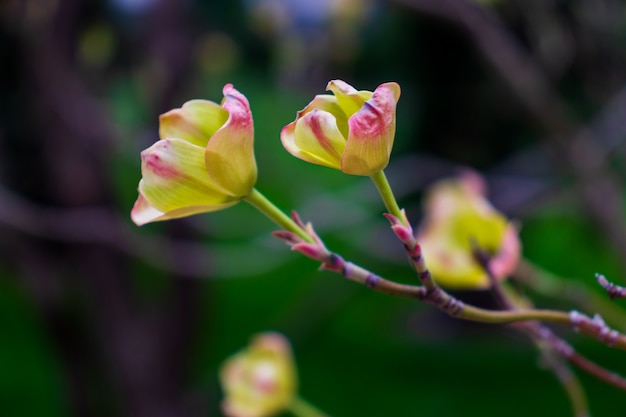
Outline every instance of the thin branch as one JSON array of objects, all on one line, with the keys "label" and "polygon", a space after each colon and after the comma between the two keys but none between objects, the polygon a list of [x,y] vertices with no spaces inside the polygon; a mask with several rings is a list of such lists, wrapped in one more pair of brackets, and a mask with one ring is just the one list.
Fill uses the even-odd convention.
[{"label": "thin branch", "polygon": [[427,267],[423,256],[421,247],[417,241],[403,208],[401,211],[401,219],[392,214],[386,213],[384,214],[391,224],[391,228],[403,245],[412,265],[417,273],[422,283],[429,292],[434,292],[439,288]]},{"label": "thin branch", "polygon": [[[588,416],[588,409],[584,392],[578,380],[570,370],[549,354],[553,351],[577,367],[597,378],[620,389],[626,391],[626,379],[594,363],[576,352],[574,348],[565,341],[557,336],[547,327],[536,321],[519,323],[516,327],[528,334],[543,353],[544,357],[548,360],[548,364],[561,382],[567,392],[576,416]],[[477,247],[475,251],[475,257],[488,276],[493,288],[501,303],[511,310],[519,311],[520,306],[527,306],[532,305],[530,301],[524,297],[511,291],[506,292],[502,283],[497,280],[490,267],[488,254]],[[550,350],[546,350],[541,342],[547,343]]]},{"label": "thin branch", "polygon": [[618,305],[609,301],[606,297],[578,280],[559,277],[522,258],[513,274],[513,278],[531,290],[539,294],[572,302],[584,310],[589,311],[594,311],[600,314],[605,320],[623,331],[626,330],[626,311]]},{"label": "thin branch", "polygon": [[[111,207],[99,206],[88,208],[55,208],[38,205],[26,200],[0,184],[0,224],[28,235],[53,241],[74,244],[102,244],[114,247],[124,253],[166,271],[196,278],[205,278],[210,270],[210,265],[206,257],[206,247],[191,241],[153,236],[143,236],[119,217]],[[189,262],[182,265],[171,262],[171,257],[163,256],[164,253],[178,254],[182,253],[193,254],[194,262]]]},{"label": "thin branch", "polygon": [[590,417],[587,397],[583,387],[580,381],[574,372],[567,366],[567,362],[558,353],[553,350],[551,346],[547,345],[539,340],[535,340],[535,343],[539,349],[544,363],[552,372],[556,377],[565,391],[572,406],[574,417]]},{"label": "thin branch", "polygon": [[618,298],[626,298],[626,288],[612,283],[607,280],[604,276],[600,274],[596,274],[596,278],[598,282],[606,291],[611,299]]},{"label": "thin branch", "polygon": [[577,367],[591,375],[626,392],[626,380],[621,376],[602,367],[576,352],[576,350],[568,343],[555,335],[551,330],[544,326],[539,326],[536,330],[535,334],[550,344],[553,349],[565,358],[571,363]]},{"label": "thin branch", "polygon": [[[315,243],[304,242],[301,238],[293,233],[285,231],[278,231],[273,234],[289,244],[293,250],[299,251],[306,256],[321,263],[321,269],[329,270],[340,274],[346,278],[364,285],[375,291],[391,295],[418,299],[434,305],[442,311],[455,318],[479,322],[495,324],[503,324],[536,320],[557,323],[573,328],[577,332],[596,339],[608,346],[626,350],[626,336],[608,327],[598,314],[592,318],[574,310],[568,313],[563,311],[530,309],[511,311],[496,311],[484,309],[465,304],[440,288],[432,279],[429,273],[419,274],[423,282],[428,282],[434,287],[404,285],[388,280],[357,265],[346,261],[339,255],[329,251],[314,230],[310,223],[304,224],[294,212],[294,221],[302,227],[314,239]],[[426,268],[422,257],[418,265]],[[411,256],[412,261],[416,260]]]},{"label": "thin branch", "polygon": [[474,239],[472,239],[473,255],[475,260],[479,264],[486,274],[490,283],[492,292],[494,293],[498,301],[504,310],[518,310],[519,308],[518,303],[509,296],[505,291],[504,287],[500,281],[496,278],[490,265],[491,258],[488,252],[482,249]]},{"label": "thin branch", "polygon": [[345,261],[340,255],[327,251],[322,245],[302,242],[297,239],[293,239],[294,235],[290,232],[278,231],[273,234],[288,243],[292,249],[300,252],[310,258],[318,261],[322,264],[320,269],[327,270],[339,273],[345,278],[366,286],[374,291],[389,295],[406,298],[421,299],[424,297],[424,288],[419,286],[400,284],[394,282],[383,278],[355,264]]}]

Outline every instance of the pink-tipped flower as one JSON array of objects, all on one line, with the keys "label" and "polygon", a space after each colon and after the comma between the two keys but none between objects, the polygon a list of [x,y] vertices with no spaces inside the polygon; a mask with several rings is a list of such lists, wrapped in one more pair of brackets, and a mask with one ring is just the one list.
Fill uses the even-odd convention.
[{"label": "pink-tipped flower", "polygon": [[393,81],[379,85],[374,92],[357,90],[342,80],[329,81],[327,88],[335,95],[318,95],[303,109],[297,113],[296,120],[283,128],[281,132],[281,141],[286,150],[295,156],[308,162],[337,169],[348,174],[370,176],[387,167],[394,139],[396,123],[396,107],[400,94],[400,86]]},{"label": "pink-tipped flower", "polygon": [[263,333],[254,337],[250,345],[245,349],[228,359],[221,370],[220,377],[222,386],[225,396],[222,406],[225,415],[229,417],[268,417],[283,411],[292,401],[296,393],[297,377],[290,346],[288,340],[279,333]]},{"label": "pink-tipped flower", "polygon": [[425,200],[425,216],[418,232],[417,239],[421,247],[427,265],[437,283],[448,288],[463,289],[477,289],[490,287],[489,277],[474,256],[474,251],[477,247],[489,255],[489,267],[497,279],[503,279],[512,273],[519,260],[521,248],[517,230],[506,218],[493,207],[485,197],[486,187],[481,177],[472,172],[467,172],[459,178],[443,180],[430,187]]},{"label": "pink-tipped flower", "polygon": [[142,152],[142,178],[139,184],[139,196],[131,212],[131,218],[138,225],[219,210],[235,204],[250,193],[256,181],[257,171],[253,148],[254,133],[252,116],[247,98],[229,84],[223,87],[224,98],[221,105],[207,100],[190,100],[181,107],[160,115],[160,140]]}]

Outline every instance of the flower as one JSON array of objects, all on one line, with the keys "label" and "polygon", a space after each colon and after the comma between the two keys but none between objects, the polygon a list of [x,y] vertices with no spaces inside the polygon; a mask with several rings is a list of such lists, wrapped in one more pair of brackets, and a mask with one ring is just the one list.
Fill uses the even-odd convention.
[{"label": "flower", "polygon": [[142,178],[139,183],[139,196],[131,212],[131,219],[138,225],[219,210],[234,205],[251,192],[257,177],[257,170],[253,147],[254,127],[248,100],[229,83],[223,87],[224,98],[221,105],[205,100],[190,100],[181,107],[160,115],[159,141],[141,153],[142,165]]},{"label": "flower", "polygon": [[517,230],[507,219],[492,206],[485,197],[485,185],[482,177],[472,172],[466,172],[458,178],[442,180],[430,187],[425,200],[425,216],[416,238],[421,246],[425,261],[433,277],[440,285],[457,289],[477,289],[490,287],[489,277],[473,255],[476,247],[489,254],[489,267],[496,278],[502,279],[512,273],[519,260],[521,248]]},{"label": "flower", "polygon": [[292,401],[296,392],[296,373],[289,343],[285,337],[278,333],[269,332],[256,335],[247,348],[237,353],[226,361],[221,370],[220,377],[225,396],[222,406],[225,415],[231,417],[262,417],[274,415],[285,409]]},{"label": "flower", "polygon": [[327,87],[334,95],[318,95],[303,109],[297,113],[296,120],[283,128],[280,135],[282,143],[286,150],[293,155],[308,162],[337,169],[348,174],[370,176],[384,169],[388,164],[395,134],[397,102],[400,96],[400,86],[393,81],[379,85],[374,92],[366,91],[358,91],[344,81],[334,80],[328,83]]}]

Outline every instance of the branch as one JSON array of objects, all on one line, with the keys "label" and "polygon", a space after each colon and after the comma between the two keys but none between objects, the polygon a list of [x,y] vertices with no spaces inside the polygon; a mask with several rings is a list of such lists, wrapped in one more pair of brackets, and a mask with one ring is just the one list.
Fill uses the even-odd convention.
[{"label": "branch", "polygon": [[606,291],[611,299],[618,298],[626,298],[626,287],[619,286],[608,281],[604,276],[600,274],[596,274],[596,278],[598,282]]},{"label": "branch", "polygon": [[[101,244],[116,248],[123,253],[166,271],[196,278],[205,278],[212,265],[206,259],[206,249],[203,245],[182,240],[155,236],[143,236],[134,229],[128,227],[129,222],[121,219],[112,208],[103,205],[89,208],[55,208],[35,204],[19,196],[12,191],[0,184],[0,225],[10,228],[26,235],[69,244]],[[195,262],[187,262],[183,264],[170,262],[181,253],[191,254]],[[163,256],[164,253],[173,254],[172,256]]]},{"label": "branch", "polygon": [[533,330],[538,337],[549,343],[552,348],[574,365],[584,371],[591,375],[626,392],[626,379],[617,374],[606,369],[591,361],[582,355],[578,354],[572,346],[562,339],[553,334],[551,330],[544,326],[540,326]]},{"label": "branch", "polygon": [[[626,391],[626,379],[598,365],[576,352],[574,348],[565,341],[557,336],[547,327],[536,321],[518,324],[519,328],[530,336],[548,361],[548,364],[564,387],[569,397],[576,416],[588,416],[588,409],[584,392],[577,378],[569,369],[554,358],[549,357],[551,352],[556,353],[577,367],[597,378],[622,390]],[[511,291],[505,291],[503,284],[496,279],[489,265],[489,254],[476,247],[475,254],[477,260],[488,276],[498,298],[507,309],[516,310],[521,306],[527,306],[532,305],[530,301],[524,297]],[[549,347],[549,352],[544,348],[541,342],[546,343]]]},{"label": "branch", "polygon": [[384,215],[391,224],[391,228],[403,245],[412,265],[417,273],[422,283],[428,291],[434,292],[438,289],[438,285],[434,281],[426,265],[422,252],[421,247],[417,241],[404,209],[400,211],[402,218],[398,218],[392,214],[386,213]]},{"label": "branch", "polygon": [[532,338],[540,351],[543,362],[552,372],[556,377],[565,391],[570,401],[574,413],[574,417],[590,417],[587,397],[581,382],[567,364],[563,357],[550,346],[544,343],[540,339]]},{"label": "branch", "polygon": [[608,346],[626,350],[626,336],[608,327],[598,314],[592,318],[574,310],[570,312],[551,310],[530,309],[510,311],[496,311],[484,309],[465,304],[442,289],[436,284],[430,275],[421,256],[416,257],[413,252],[409,255],[416,268],[423,268],[420,274],[424,286],[403,285],[388,280],[353,263],[345,261],[341,256],[328,250],[310,223],[304,224],[296,213],[292,213],[294,221],[312,237],[314,243],[306,242],[293,233],[285,231],[274,232],[275,236],[286,242],[292,249],[300,252],[306,256],[321,263],[321,269],[335,272],[350,280],[360,283],[378,292],[396,296],[418,299],[434,305],[439,309],[452,317],[472,321],[495,324],[504,324],[536,320],[557,323],[571,327],[577,332],[596,339]]},{"label": "branch", "polygon": [[578,280],[559,277],[524,259],[522,259],[518,265],[514,273],[514,278],[519,282],[533,291],[542,295],[572,302],[584,310],[597,312],[608,322],[617,327],[622,331],[626,330],[626,311],[618,305],[609,301],[606,297]]}]

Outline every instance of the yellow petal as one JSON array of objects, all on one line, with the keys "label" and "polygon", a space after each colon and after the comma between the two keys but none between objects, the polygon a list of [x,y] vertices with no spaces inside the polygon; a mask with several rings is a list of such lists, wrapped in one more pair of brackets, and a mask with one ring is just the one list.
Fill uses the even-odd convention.
[{"label": "yellow petal", "polygon": [[489,287],[489,279],[483,270],[473,257],[471,251],[452,246],[445,239],[441,240],[429,233],[420,236],[420,243],[427,266],[436,282],[443,287],[454,289],[477,289]]},{"label": "yellow petal", "polygon": [[327,90],[332,91],[337,99],[339,104],[347,118],[349,118],[355,113],[360,110],[365,102],[371,98],[373,92],[367,91],[358,91],[347,83],[341,80],[333,80],[328,83]]},{"label": "yellow petal", "polygon": [[253,149],[254,135],[253,120],[248,101],[245,96],[238,92],[231,84],[227,84],[223,90],[225,97],[222,106],[229,116],[225,124],[215,132],[206,146],[205,161],[206,169],[214,184],[227,194],[236,197],[244,197],[248,195],[256,182],[257,176],[257,168]]},{"label": "yellow petal", "polygon": [[349,119],[348,123],[350,132],[341,164],[343,172],[356,175],[371,175],[381,170],[387,166],[392,148],[395,135],[396,119],[396,105],[400,95],[400,89],[398,83],[387,83],[379,86],[372,95],[370,99],[363,104],[362,108]]},{"label": "yellow petal", "polygon": [[283,146],[289,153],[298,158],[311,163],[319,164],[327,166],[328,165],[323,164],[323,161],[316,157],[314,157],[305,152],[296,145],[295,134],[297,120],[284,127],[281,131],[280,136],[281,142]]},{"label": "yellow petal", "polygon": [[205,100],[192,100],[187,102],[180,108],[174,109],[160,116],[160,121],[159,134],[161,139],[170,138],[180,138],[185,140],[198,146],[205,147],[211,137],[228,119],[228,112],[217,104],[213,102]]},{"label": "yellow petal", "polygon": [[131,218],[134,223],[139,226],[152,222],[156,221],[163,220],[164,213],[158,210],[149,204],[147,200],[140,193],[131,211]]},{"label": "yellow petal", "polygon": [[236,201],[231,202],[218,207],[214,205],[208,206],[192,206],[184,207],[170,211],[166,213],[160,211],[150,205],[143,195],[140,194],[131,212],[131,218],[134,223],[139,226],[152,222],[169,220],[178,218],[187,217],[196,214],[220,210],[236,204]]},{"label": "yellow petal", "polygon": [[337,126],[339,129],[343,137],[348,138],[348,118],[345,113],[339,105],[339,103],[336,96],[325,94],[323,95],[316,95],[312,101],[303,109],[298,112],[296,120],[300,119],[301,117],[315,109],[324,110],[331,114],[335,117]]},{"label": "yellow petal", "polygon": [[[154,217],[161,220],[168,218],[180,217],[198,213],[220,210],[236,203],[238,199],[233,198],[217,190],[206,172],[204,160],[204,148],[192,144],[182,139],[175,138],[162,140],[157,142],[149,148],[142,152],[142,179],[139,185],[139,192],[151,208],[149,212],[156,216],[156,210],[165,214],[165,218]],[[138,211],[147,211],[144,204],[140,204]],[[150,218],[145,215],[138,219]]]},{"label": "yellow petal", "polygon": [[501,245],[504,234],[508,224],[506,218],[502,215],[494,210],[489,213],[481,213],[477,211],[469,210],[459,210],[453,218],[455,227],[454,234],[450,237],[456,240],[459,247],[465,248],[470,252],[473,246],[472,241],[482,249],[492,255],[498,251]]},{"label": "yellow petal", "polygon": [[[293,140],[293,146],[297,149],[299,154],[293,154],[304,160],[321,165],[337,169],[340,169],[341,156],[345,148],[345,139],[341,134],[337,126],[335,117],[331,114],[322,110],[314,109],[295,122],[295,129],[292,137],[284,138],[287,140]],[[289,150],[291,146],[284,146]]]}]

